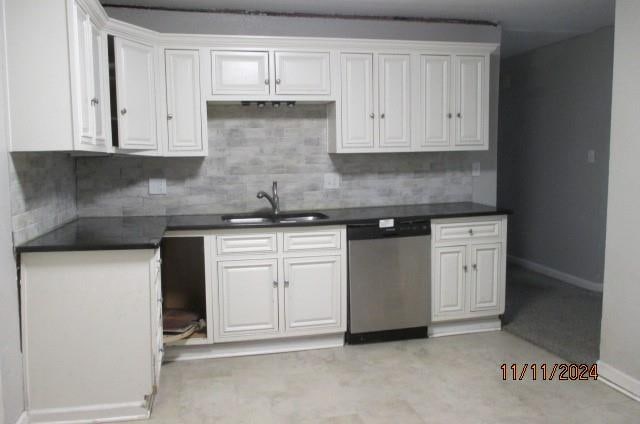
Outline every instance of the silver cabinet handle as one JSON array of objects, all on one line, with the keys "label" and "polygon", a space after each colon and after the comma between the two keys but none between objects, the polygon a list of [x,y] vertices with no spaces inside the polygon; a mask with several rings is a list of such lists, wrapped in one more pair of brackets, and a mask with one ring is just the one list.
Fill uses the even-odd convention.
[{"label": "silver cabinet handle", "polygon": [[374,113],[370,113],[369,116],[369,117],[373,119],[375,116],[375,114]]},{"label": "silver cabinet handle", "polygon": [[473,229],[469,229],[469,235],[472,236],[474,235]]},{"label": "silver cabinet handle", "polygon": [[285,280],[284,283],[285,287],[289,287],[290,283],[288,280]]},{"label": "silver cabinet handle", "polygon": [[269,79],[265,79],[264,82],[265,85],[269,85],[270,80]]},{"label": "silver cabinet handle", "polygon": [[121,109],[120,113],[122,114],[120,115],[125,115],[127,113],[127,109],[126,108],[122,108],[124,109]]},{"label": "silver cabinet handle", "polygon": [[94,98],[91,99],[91,104],[94,105],[94,106],[99,104],[99,99],[94,97]]},{"label": "silver cabinet handle", "polygon": [[281,80],[279,78],[275,80],[276,84],[279,84],[277,85],[281,84]]},{"label": "silver cabinet handle", "polygon": [[452,117],[452,113],[448,113],[447,116],[448,119],[451,119]]},{"label": "silver cabinet handle", "polygon": [[383,112],[380,116],[381,119],[384,119],[385,118],[385,114]]},{"label": "silver cabinet handle", "polygon": [[460,118],[462,118],[462,114],[461,113],[457,113],[457,117]]},{"label": "silver cabinet handle", "polygon": [[473,264],[472,267],[474,271],[477,271],[477,264]]},{"label": "silver cabinet handle", "polygon": [[278,287],[279,283],[277,280],[274,280],[273,283],[273,287]]},{"label": "silver cabinet handle", "polygon": [[168,114],[167,117],[168,120],[172,120],[173,118],[173,114]]},{"label": "silver cabinet handle", "polygon": [[464,272],[467,273],[468,271],[468,267],[469,266],[465,265],[463,267]]}]

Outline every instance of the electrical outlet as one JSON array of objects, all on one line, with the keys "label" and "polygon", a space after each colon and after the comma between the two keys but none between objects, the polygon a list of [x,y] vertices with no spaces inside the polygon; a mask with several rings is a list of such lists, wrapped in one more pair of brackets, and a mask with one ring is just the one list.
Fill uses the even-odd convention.
[{"label": "electrical outlet", "polygon": [[329,190],[334,189],[338,189],[340,186],[340,175],[336,173],[327,173],[325,174],[324,175],[324,188]]},{"label": "electrical outlet", "polygon": [[472,176],[475,177],[476,177],[480,176],[481,173],[480,162],[473,162],[472,165]]},{"label": "electrical outlet", "polygon": [[595,150],[588,150],[587,155],[587,159],[588,163],[595,163],[596,160],[595,155]]},{"label": "electrical outlet", "polygon": [[149,178],[149,195],[166,195],[167,191],[166,178]]}]

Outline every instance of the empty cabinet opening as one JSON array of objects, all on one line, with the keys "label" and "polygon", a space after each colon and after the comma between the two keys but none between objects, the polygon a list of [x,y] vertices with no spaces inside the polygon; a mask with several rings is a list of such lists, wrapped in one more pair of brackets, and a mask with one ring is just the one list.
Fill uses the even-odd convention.
[{"label": "empty cabinet opening", "polygon": [[[204,237],[169,237],[163,239],[161,246],[162,264],[162,278],[163,312],[165,328],[165,343],[170,344],[190,344],[207,341],[207,326],[211,325],[208,315],[206,287]],[[189,322],[201,322],[188,332]],[[176,340],[181,333],[189,335],[181,340]],[[185,321],[184,316],[188,317],[185,324],[175,325],[177,321]],[[178,330],[182,327],[185,331]],[[173,332],[168,331],[173,328]]]}]

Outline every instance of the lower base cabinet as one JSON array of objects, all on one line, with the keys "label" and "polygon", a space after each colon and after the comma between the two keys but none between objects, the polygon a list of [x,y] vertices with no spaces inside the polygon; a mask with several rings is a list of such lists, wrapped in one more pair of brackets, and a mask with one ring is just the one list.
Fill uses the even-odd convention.
[{"label": "lower base cabinet", "polygon": [[87,422],[148,418],[156,392],[163,352],[159,252],[152,250],[115,250],[104,251],[22,253],[21,258],[21,299],[23,358],[25,378],[26,407],[29,422]]},{"label": "lower base cabinet", "polygon": [[216,247],[211,266],[215,268],[213,285],[214,301],[214,342],[233,342],[346,332],[346,230],[342,227],[321,227],[312,229],[287,229],[276,232],[272,230],[238,230],[225,232],[212,236],[212,245]]},{"label": "lower base cabinet", "polygon": [[501,217],[448,219],[432,221],[432,323],[497,316],[504,313],[506,262],[506,243],[507,217]]}]

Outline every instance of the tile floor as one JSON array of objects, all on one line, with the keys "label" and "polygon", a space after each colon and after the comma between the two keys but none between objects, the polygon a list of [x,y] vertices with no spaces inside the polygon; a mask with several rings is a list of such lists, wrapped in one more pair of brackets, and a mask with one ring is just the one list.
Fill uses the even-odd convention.
[{"label": "tile floor", "polygon": [[640,404],[611,389],[601,382],[532,381],[530,375],[523,381],[502,381],[501,363],[555,363],[561,361],[558,357],[506,332],[489,333],[357,346],[282,354],[170,363],[164,365],[161,385],[151,423],[254,423],[258,424],[279,423],[530,423],[640,423]]}]

